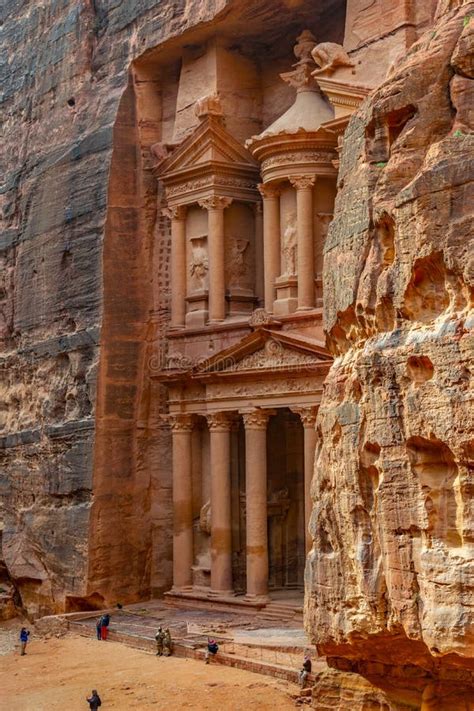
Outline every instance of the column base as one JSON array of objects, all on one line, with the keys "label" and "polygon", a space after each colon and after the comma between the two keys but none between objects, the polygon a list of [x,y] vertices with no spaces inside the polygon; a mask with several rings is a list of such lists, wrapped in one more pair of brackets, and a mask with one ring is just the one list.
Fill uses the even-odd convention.
[{"label": "column base", "polygon": [[211,599],[222,598],[228,598],[235,597],[235,591],[231,589],[227,590],[214,590],[210,589],[208,593],[208,597]]},{"label": "column base", "polygon": [[185,586],[182,586],[178,587],[174,586],[170,589],[169,593],[172,594],[178,594],[176,595],[182,594],[191,593],[195,590],[194,589],[193,585],[189,585]]},{"label": "column base", "polygon": [[306,312],[314,310],[315,306],[298,306],[296,310],[298,312]]},{"label": "column base", "polygon": [[266,594],[258,595],[250,593],[246,593],[243,599],[247,602],[255,604],[259,604],[264,605],[270,603],[270,597]]}]

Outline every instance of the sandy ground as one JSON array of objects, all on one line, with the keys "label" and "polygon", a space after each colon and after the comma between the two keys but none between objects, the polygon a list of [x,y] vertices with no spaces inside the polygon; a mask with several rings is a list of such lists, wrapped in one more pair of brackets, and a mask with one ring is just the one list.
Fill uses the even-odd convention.
[{"label": "sandy ground", "polygon": [[102,709],[139,709],[143,711],[165,709],[186,709],[222,711],[286,711],[295,709],[295,701],[289,696],[297,691],[297,686],[267,677],[222,666],[175,658],[162,658],[112,642],[102,642],[77,636],[70,636],[60,639],[34,640],[30,643],[25,657],[20,657],[17,649],[0,658],[0,709],[20,711],[76,711],[89,709],[85,699],[93,687],[97,689],[102,699]]}]

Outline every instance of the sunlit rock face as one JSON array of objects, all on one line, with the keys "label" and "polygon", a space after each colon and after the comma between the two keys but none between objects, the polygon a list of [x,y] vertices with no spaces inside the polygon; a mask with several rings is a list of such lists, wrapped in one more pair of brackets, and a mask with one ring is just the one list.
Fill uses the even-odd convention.
[{"label": "sunlit rock face", "polygon": [[[314,696],[316,709],[471,709],[474,638],[472,610],[474,575],[474,517],[472,511],[472,469],[474,456],[472,390],[473,327],[472,290],[474,282],[472,228],[473,176],[473,3],[440,3],[436,24],[395,63],[384,82],[352,118],[344,139],[335,214],[326,243],[324,268],[325,326],[328,342],[336,359],[328,377],[317,424],[320,437],[313,482],[312,549],[306,568],[306,627],[335,670],[320,677]],[[356,677],[351,671],[362,674],[371,684]]]}]

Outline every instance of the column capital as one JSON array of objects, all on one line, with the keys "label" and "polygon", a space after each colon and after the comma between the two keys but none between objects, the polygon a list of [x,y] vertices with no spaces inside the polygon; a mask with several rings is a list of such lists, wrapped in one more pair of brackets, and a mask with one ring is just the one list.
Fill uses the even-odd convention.
[{"label": "column capital", "polygon": [[204,209],[209,210],[223,210],[231,205],[233,199],[229,197],[219,196],[211,196],[198,201],[199,206]]},{"label": "column capital", "polygon": [[293,176],[289,178],[291,185],[297,190],[304,190],[311,189],[315,184],[316,180],[316,176],[312,175],[302,175],[300,176]]},{"label": "column capital", "polygon": [[263,409],[256,408],[256,409],[245,411],[241,411],[245,428],[247,430],[266,430],[269,417],[277,413],[275,410]]},{"label": "column capital", "polygon": [[171,220],[179,220],[181,221],[186,219],[187,207],[183,205],[177,205],[179,206],[168,207],[164,208],[161,212],[162,215],[169,218]]},{"label": "column capital", "polygon": [[256,186],[264,199],[276,198],[280,196],[281,190],[280,186],[272,183],[261,183]]},{"label": "column capital", "polygon": [[304,428],[309,428],[314,429],[317,417],[319,406],[310,406],[306,407],[300,406],[295,407],[290,407],[291,411],[299,415]]},{"label": "column capital", "polygon": [[226,432],[230,432],[235,421],[235,417],[231,413],[225,412],[217,412],[206,414],[207,423],[210,431]]},{"label": "column capital", "polygon": [[194,428],[194,418],[192,414],[186,413],[180,413],[178,414],[172,414],[168,415],[168,421],[170,425],[173,432],[191,432]]}]

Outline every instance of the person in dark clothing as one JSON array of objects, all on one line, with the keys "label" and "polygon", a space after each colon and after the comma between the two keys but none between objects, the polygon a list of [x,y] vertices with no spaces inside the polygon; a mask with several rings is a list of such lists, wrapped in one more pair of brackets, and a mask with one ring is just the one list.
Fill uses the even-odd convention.
[{"label": "person in dark clothing", "polygon": [[91,711],[97,711],[97,710],[101,705],[101,700],[98,694],[97,690],[93,690],[92,693],[91,697],[87,698],[87,703],[88,701],[89,705]]},{"label": "person in dark clothing", "polygon": [[107,639],[108,629],[110,622],[110,615],[107,613],[102,616],[101,621],[101,638],[104,642]]},{"label": "person in dark clothing", "polygon": [[20,641],[21,651],[20,653],[23,657],[26,653],[26,648],[28,641],[30,633],[25,627],[22,627],[20,633],[20,637],[19,635]]},{"label": "person in dark clothing", "polygon": [[99,617],[96,623],[96,630],[97,640],[101,640],[101,631],[102,617]]},{"label": "person in dark clothing", "polygon": [[299,678],[301,687],[304,688],[306,684],[306,681],[312,669],[312,665],[310,657],[306,655],[303,663],[302,668],[299,673]]},{"label": "person in dark clothing", "polygon": [[205,658],[205,663],[208,664],[212,655],[213,658],[217,653],[219,648],[217,642],[212,638],[208,638],[207,651],[206,649]]}]

